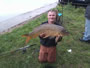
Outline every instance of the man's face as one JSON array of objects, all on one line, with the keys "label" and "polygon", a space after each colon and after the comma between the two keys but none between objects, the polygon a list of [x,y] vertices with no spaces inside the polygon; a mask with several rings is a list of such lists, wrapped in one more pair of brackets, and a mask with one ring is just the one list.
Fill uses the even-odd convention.
[{"label": "man's face", "polygon": [[52,11],[48,12],[48,21],[51,22],[55,22],[56,20],[56,13]]}]

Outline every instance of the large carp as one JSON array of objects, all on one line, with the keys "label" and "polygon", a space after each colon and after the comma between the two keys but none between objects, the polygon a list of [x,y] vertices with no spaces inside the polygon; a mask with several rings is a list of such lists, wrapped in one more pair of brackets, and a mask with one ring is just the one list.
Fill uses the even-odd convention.
[{"label": "large carp", "polygon": [[38,37],[40,34],[44,33],[45,35],[44,39],[45,38],[50,36],[51,37],[55,37],[56,35],[56,42],[59,36],[65,36],[69,34],[65,29],[64,27],[58,25],[52,24],[43,24],[33,29],[33,31],[28,34],[21,35],[24,37],[27,37],[26,42],[27,43],[28,43],[30,39]]}]

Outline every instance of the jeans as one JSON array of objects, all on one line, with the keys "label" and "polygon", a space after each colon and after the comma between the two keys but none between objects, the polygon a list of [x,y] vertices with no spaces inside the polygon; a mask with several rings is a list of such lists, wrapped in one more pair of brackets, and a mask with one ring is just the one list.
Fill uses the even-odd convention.
[{"label": "jeans", "polygon": [[90,20],[86,18],[85,28],[84,37],[83,35],[83,40],[88,41],[86,40],[90,40]]}]

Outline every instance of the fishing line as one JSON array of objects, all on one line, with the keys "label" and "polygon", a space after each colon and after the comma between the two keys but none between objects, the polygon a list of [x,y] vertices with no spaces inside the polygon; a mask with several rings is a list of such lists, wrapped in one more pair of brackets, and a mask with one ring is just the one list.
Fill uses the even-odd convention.
[{"label": "fishing line", "polygon": [[[59,4],[61,5],[62,9],[61,14],[62,12],[62,19],[61,26],[64,22],[64,19],[63,14],[64,16],[63,10],[64,12],[63,8],[64,10],[64,4],[66,4],[70,3],[70,0],[69,0],[66,2],[62,1],[64,0],[59,0]],[[72,0],[72,5],[76,5],[74,6],[76,7],[81,5],[82,6],[87,6],[86,2],[83,1],[83,4],[79,3],[74,3]]]}]

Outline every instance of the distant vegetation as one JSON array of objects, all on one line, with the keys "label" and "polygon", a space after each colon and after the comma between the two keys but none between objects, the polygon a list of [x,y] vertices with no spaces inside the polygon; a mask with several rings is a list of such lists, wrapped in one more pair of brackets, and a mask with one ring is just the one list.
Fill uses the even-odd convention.
[{"label": "distant vegetation", "polygon": [[[53,68],[90,68],[90,44],[88,43],[80,42],[79,39],[80,38],[82,37],[82,32],[84,32],[85,17],[84,16],[85,8],[76,8],[73,6],[69,5],[71,4],[63,6],[63,24],[62,24],[70,33],[70,35],[68,36],[63,37],[63,39],[59,44],[58,42],[57,49],[57,60],[55,64],[47,64],[49,63],[42,64],[38,62],[38,53],[40,45],[39,38],[34,39],[30,40],[29,45],[32,44],[36,43],[38,45],[33,46],[29,48],[28,47],[26,53],[24,53],[23,55],[22,50],[14,52],[14,50],[15,50],[26,45],[24,45],[26,38],[22,38],[21,35],[23,35],[23,34],[31,32],[34,27],[35,29],[35,27],[40,25],[42,21],[43,22],[47,20],[46,13],[41,15],[39,18],[34,19],[34,20],[29,22],[29,23],[24,25],[24,26],[14,29],[12,32],[3,34],[4,35],[0,35],[0,68],[44,68],[44,66],[49,65],[53,66]],[[54,9],[58,9],[61,14],[62,12],[62,6],[60,6],[62,5],[58,6]],[[67,52],[68,49],[72,49],[72,52],[71,53]],[[62,16],[61,19],[62,21]]]}]

